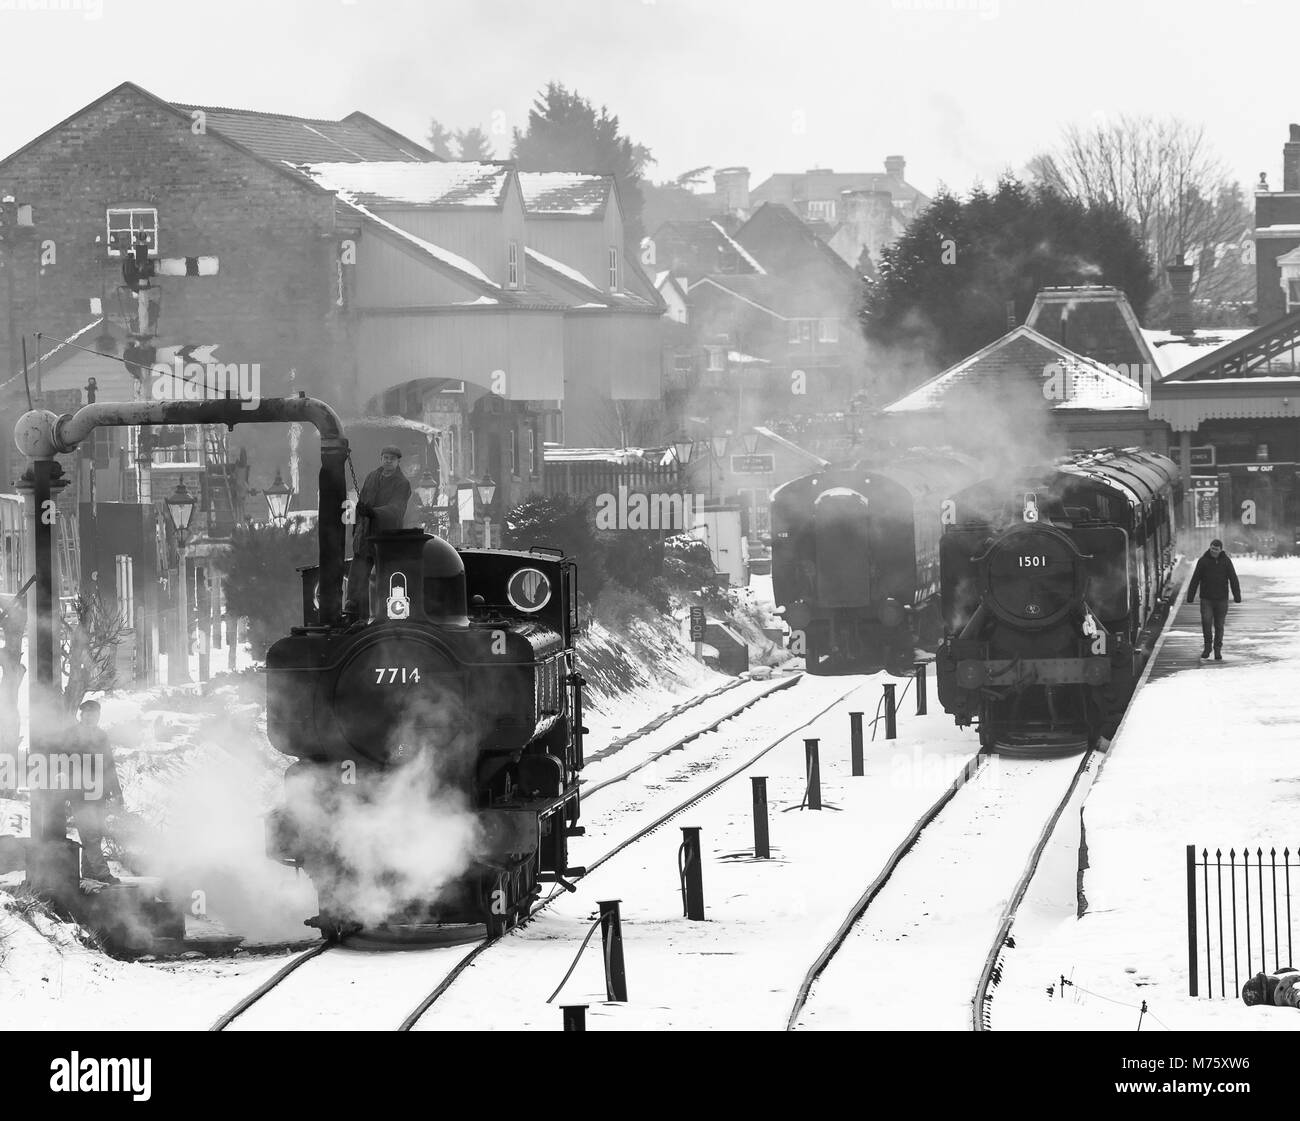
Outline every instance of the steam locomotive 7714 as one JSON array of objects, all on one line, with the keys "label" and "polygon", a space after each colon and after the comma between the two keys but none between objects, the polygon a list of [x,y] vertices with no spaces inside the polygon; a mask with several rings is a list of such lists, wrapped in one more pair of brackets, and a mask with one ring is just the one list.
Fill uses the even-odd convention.
[{"label": "steam locomotive 7714", "polygon": [[882,667],[898,675],[911,669],[916,646],[932,649],[943,633],[938,607],[939,547],[943,520],[955,517],[954,494],[980,477],[972,459],[942,450],[913,450],[881,462],[865,461],[808,474],[776,489],[771,500],[773,595],[793,633],[802,636],[807,672],[827,675],[878,672]]},{"label": "steam locomotive 7714", "polygon": [[364,928],[407,931],[442,922],[483,922],[498,934],[526,915],[541,882],[569,875],[567,841],[579,817],[577,774],[582,766],[582,680],[574,667],[575,565],[555,552],[459,551],[440,539],[409,530],[375,536],[376,619],[350,626],[321,624],[314,599],[316,568],[304,571],[304,626],[272,645],[267,658],[268,736],[276,749],[299,760],[286,774],[286,800],[269,825],[271,855],[306,869],[317,888],[322,913],[315,922],[328,934]]},{"label": "steam locomotive 7714", "polygon": [[957,496],[963,520],[947,529],[941,544],[941,600],[947,634],[937,656],[938,691],[943,706],[961,726],[977,723],[983,748],[1008,753],[1066,753],[1091,747],[1114,733],[1149,651],[1145,645],[1173,573],[1174,508],[1179,500],[1177,466],[1166,457],[1137,449],[1098,451],[1070,457],[1053,466],[979,484]]}]

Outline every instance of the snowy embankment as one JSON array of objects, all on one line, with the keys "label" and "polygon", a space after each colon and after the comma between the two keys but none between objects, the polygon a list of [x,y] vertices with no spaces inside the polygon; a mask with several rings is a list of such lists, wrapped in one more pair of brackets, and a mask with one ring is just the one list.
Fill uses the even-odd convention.
[{"label": "snowy embankment", "polygon": [[[1244,897],[1239,893],[1239,984],[1234,984],[1227,850],[1237,849],[1239,886],[1241,848],[1279,850],[1280,965],[1290,963],[1280,860],[1284,846],[1295,855],[1300,804],[1300,699],[1295,690],[1295,666],[1300,656],[1300,559],[1238,559],[1244,605],[1229,611],[1223,663],[1199,662],[1199,609],[1183,606],[1168,627],[1166,646],[1192,651],[1177,672],[1154,674],[1138,695],[1082,808],[1086,863],[1081,885],[1087,909],[1078,917],[1075,887],[1081,815],[1063,814],[1051,850],[1029,890],[1012,931],[1017,946],[1005,953],[1002,983],[994,990],[992,1025],[995,1030],[1170,1030],[1300,1030],[1300,1016],[1293,1008],[1247,1008],[1235,993],[1245,978]],[[1189,996],[1185,846],[1223,850],[1225,999],[1221,999],[1214,868],[1209,872],[1211,918],[1215,931],[1210,957],[1215,999],[1206,999],[1203,880],[1198,869],[1200,998]],[[1269,970],[1275,963],[1270,875],[1264,871]],[[1259,970],[1259,913],[1255,909],[1252,973]]]}]

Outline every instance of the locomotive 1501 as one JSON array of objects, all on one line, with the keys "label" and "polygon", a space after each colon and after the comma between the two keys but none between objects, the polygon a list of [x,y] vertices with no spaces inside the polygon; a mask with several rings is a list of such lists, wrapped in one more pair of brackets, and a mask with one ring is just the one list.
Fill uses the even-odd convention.
[{"label": "locomotive 1501", "polygon": [[1067,753],[1084,750],[1113,735],[1149,653],[1148,640],[1165,606],[1174,563],[1174,510],[1180,498],[1177,467],[1168,457],[1138,449],[1112,449],[1071,456],[1051,466],[979,484],[958,496],[963,522],[948,528],[941,544],[941,600],[946,632],[936,663],[940,701],[961,727],[976,722],[983,748],[1006,753]]},{"label": "locomotive 1501", "polygon": [[[484,923],[498,935],[525,916],[543,881],[559,881],[581,870],[568,868],[568,838],[580,832],[577,775],[583,765],[582,680],[574,663],[576,584],[574,563],[551,549],[526,552],[463,550],[414,529],[375,535],[376,618],[349,626],[321,624],[315,600],[316,568],[303,571],[304,625],[273,645],[267,656],[268,736],[275,749],[298,760],[286,774],[286,801],[268,823],[270,855],[308,871],[318,891],[321,914],[312,922],[331,936],[365,929],[408,932],[447,922]],[[370,848],[363,866],[348,825],[375,809],[396,781],[417,799],[426,796],[473,818],[467,865],[429,899],[402,896],[400,869],[445,861],[446,852],[398,850],[437,846],[395,820],[382,823],[387,834],[360,838]],[[381,918],[356,902],[388,887],[395,909]],[[376,844],[389,846],[392,872],[376,875],[369,859]]]}]

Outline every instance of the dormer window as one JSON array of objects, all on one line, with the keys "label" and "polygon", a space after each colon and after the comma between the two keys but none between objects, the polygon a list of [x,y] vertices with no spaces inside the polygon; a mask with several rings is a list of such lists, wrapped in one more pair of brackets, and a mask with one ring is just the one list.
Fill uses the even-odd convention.
[{"label": "dormer window", "polygon": [[518,289],[520,282],[519,246],[517,241],[509,241],[508,250],[507,287],[511,289]]},{"label": "dormer window", "polygon": [[1276,262],[1280,270],[1280,283],[1285,295],[1287,313],[1300,309],[1300,246],[1276,258]]},{"label": "dormer window", "polygon": [[618,259],[618,248],[610,246],[608,250],[608,271],[609,275],[608,279],[610,292],[615,292],[619,290]]},{"label": "dormer window", "polygon": [[158,255],[158,212],[156,208],[109,208],[106,213],[106,239],[109,257],[121,257],[124,250],[130,253],[142,233],[148,243],[150,256]]}]

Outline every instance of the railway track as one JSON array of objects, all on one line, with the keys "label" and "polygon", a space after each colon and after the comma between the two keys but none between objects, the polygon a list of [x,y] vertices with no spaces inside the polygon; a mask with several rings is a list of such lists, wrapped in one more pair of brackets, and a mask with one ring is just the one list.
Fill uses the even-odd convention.
[{"label": "railway track", "polygon": [[[371,962],[385,962],[385,987],[394,987],[393,972],[410,981],[400,988],[426,992],[424,998],[401,1018],[397,1030],[410,1030],[458,978],[483,953],[500,939],[478,934],[467,953],[463,936],[455,945],[413,948],[401,953],[376,953],[352,948],[347,942],[323,942],[289,960],[274,974],[219,1017],[209,1030],[250,1029],[272,1030],[301,1025],[301,1006],[312,1006],[319,1027],[357,1030],[389,1028],[409,1003],[398,1010],[373,1002],[371,991],[354,988],[371,970]],[[702,727],[694,728],[630,767],[583,790],[583,800],[617,786],[773,695],[797,684],[804,675],[798,672],[732,707]],[[706,797],[844,698],[838,699],[731,770],[620,841],[586,864],[587,874]],[[728,690],[716,690],[677,708],[617,742],[621,749]],[[565,889],[557,885],[535,905],[529,920],[553,902]],[[322,1009],[321,993],[338,994],[338,1008]],[[265,998],[275,990],[280,995],[274,1003],[288,1010],[272,1012]],[[366,991],[366,1008],[359,1009],[355,997]],[[295,998],[298,989],[304,989],[302,1004]],[[313,968],[299,973],[300,968],[315,960]]]},{"label": "railway track", "polygon": [[[786,1029],[967,1029],[982,1020],[990,981],[1011,920],[1056,823],[1099,753],[1089,752],[1080,759],[1028,760],[978,755],[919,819],[864,890],[807,971],[787,1017]],[[985,938],[971,933],[981,921],[991,933]],[[971,941],[990,951],[972,954]],[[1007,902],[990,910],[989,899]],[[1024,812],[1032,806],[1044,807],[1041,813]]]}]

